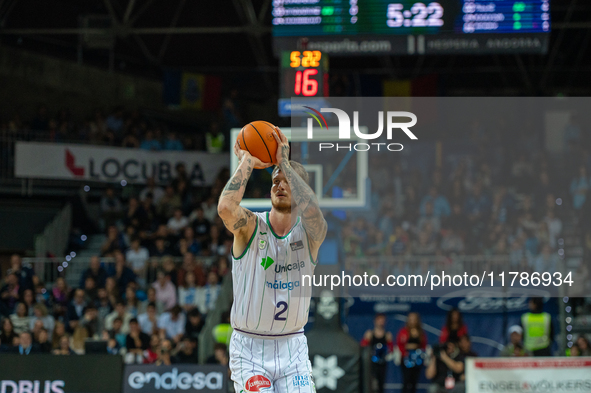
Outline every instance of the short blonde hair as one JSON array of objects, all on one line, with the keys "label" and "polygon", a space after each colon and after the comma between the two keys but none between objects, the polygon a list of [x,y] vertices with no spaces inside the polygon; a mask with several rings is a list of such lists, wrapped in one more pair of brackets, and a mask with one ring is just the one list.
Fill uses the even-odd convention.
[{"label": "short blonde hair", "polygon": [[[303,165],[298,162],[291,160],[289,162],[290,165],[299,176],[307,183],[309,182],[309,175]],[[280,166],[275,166],[275,167],[272,173],[273,178],[280,169]]]}]

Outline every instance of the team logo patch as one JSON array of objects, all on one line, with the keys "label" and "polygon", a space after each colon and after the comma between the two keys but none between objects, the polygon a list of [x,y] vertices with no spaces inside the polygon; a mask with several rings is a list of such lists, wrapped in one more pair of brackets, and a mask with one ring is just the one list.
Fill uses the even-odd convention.
[{"label": "team logo patch", "polygon": [[271,381],[264,376],[260,375],[255,375],[247,380],[245,384],[245,392],[261,392],[267,389],[271,388]]},{"label": "team logo patch", "polygon": [[274,261],[271,257],[267,256],[268,257],[262,258],[261,266],[266,270],[274,263]]},{"label": "team logo patch", "polygon": [[259,242],[258,247],[260,250],[264,250],[267,246],[267,241],[263,239],[260,239]]},{"label": "team logo patch", "polygon": [[302,387],[309,386],[310,384],[310,379],[308,375],[295,375],[293,378],[293,387]]},{"label": "team logo patch", "polygon": [[301,240],[294,242],[290,243],[291,250],[294,251],[305,248],[302,240]]}]

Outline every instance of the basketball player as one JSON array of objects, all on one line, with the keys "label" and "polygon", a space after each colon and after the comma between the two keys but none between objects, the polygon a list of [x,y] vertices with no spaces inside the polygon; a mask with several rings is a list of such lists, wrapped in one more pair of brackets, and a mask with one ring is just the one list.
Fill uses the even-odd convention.
[{"label": "basketball player", "polygon": [[235,235],[232,250],[233,263],[232,270],[234,298],[231,313],[231,324],[234,329],[230,344],[230,368],[236,393],[265,392],[290,393],[312,393],[316,391],[314,385],[306,338],[303,333],[303,327],[307,323],[310,300],[309,288],[302,288],[302,275],[312,275],[316,264],[318,250],[326,235],[327,224],[321,212],[316,196],[307,183],[308,175],[302,165],[289,159],[289,142],[277,126],[273,135],[278,143],[277,164],[272,173],[271,202],[273,207],[269,212],[254,213],[240,206],[248,180],[254,168],[266,168],[272,165],[263,163],[247,151],[241,150],[239,142],[234,145],[234,152],[239,160],[239,165],[221,194],[218,207],[218,212],[225,225]]}]

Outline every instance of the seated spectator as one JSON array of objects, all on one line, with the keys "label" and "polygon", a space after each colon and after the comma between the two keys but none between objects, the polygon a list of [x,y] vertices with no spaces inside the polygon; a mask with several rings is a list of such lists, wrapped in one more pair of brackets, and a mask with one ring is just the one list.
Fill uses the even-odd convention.
[{"label": "seated spectator", "polygon": [[155,138],[154,133],[152,130],[148,130],[145,135],[145,136],[140,145],[140,148],[146,150],[154,151],[158,151],[162,150],[162,146],[160,142],[156,139]]},{"label": "seated spectator", "polygon": [[68,306],[66,318],[67,322],[67,331],[72,332],[78,327],[79,320],[83,317],[83,312],[87,304],[84,291],[81,289],[75,289],[72,301]]},{"label": "seated spectator", "polygon": [[204,214],[204,218],[208,220],[211,223],[215,222],[215,218],[218,217],[217,208],[217,202],[216,198],[212,195],[210,195],[201,205]]},{"label": "seated spectator", "polygon": [[209,357],[206,361],[206,364],[217,364],[227,366],[229,361],[227,350],[227,346],[222,343],[216,343],[214,346],[214,354]]},{"label": "seated spectator", "polygon": [[47,308],[43,303],[37,303],[34,307],[34,315],[31,319],[28,328],[32,330],[34,325],[36,321],[41,321],[43,326],[47,331],[50,336],[52,334],[55,326],[55,320],[53,316],[49,315]]},{"label": "seated spectator", "polygon": [[23,331],[19,336],[19,342],[20,342],[18,346],[14,347],[13,351],[21,355],[27,355],[37,353],[39,352],[39,349],[33,342],[31,334],[27,331]]},{"label": "seated spectator", "polygon": [[68,335],[64,335],[59,338],[59,344],[58,348],[55,348],[52,353],[55,355],[75,355],[75,352],[71,349],[70,344],[70,338]]},{"label": "seated spectator", "polygon": [[85,282],[87,277],[93,277],[98,288],[101,288],[105,286],[107,275],[106,271],[101,265],[100,256],[92,256],[90,259],[89,266],[83,273],[80,280],[79,286],[84,288]]},{"label": "seated spectator", "polygon": [[147,248],[141,246],[140,238],[134,237],[131,241],[131,247],[127,250],[126,255],[126,260],[130,263],[131,267],[136,276],[140,278],[142,282],[145,282],[145,276],[147,264],[149,257],[149,253]]},{"label": "seated spectator", "polygon": [[158,324],[158,328],[160,329],[160,333],[169,339],[173,340],[174,343],[177,343],[181,340],[185,333],[185,329],[186,319],[184,315],[180,306],[173,306],[169,312],[165,312],[159,317]]},{"label": "seated spectator", "polygon": [[522,340],[523,336],[523,329],[518,325],[514,325],[509,328],[509,343],[503,349],[500,354],[501,357],[515,357],[532,356],[531,352],[524,349]]},{"label": "seated spectator", "polygon": [[161,341],[160,348],[157,359],[154,363],[156,366],[165,365],[169,366],[173,363],[172,360],[172,349],[173,347],[171,341],[166,339]]},{"label": "seated spectator", "polygon": [[464,368],[465,356],[453,341],[448,342],[434,348],[431,361],[426,370],[425,377],[431,381],[427,391],[429,393],[465,393],[465,383],[462,379]]},{"label": "seated spectator", "polygon": [[591,347],[587,338],[582,334],[576,339],[575,344],[579,347],[581,354],[581,356],[591,356]]},{"label": "seated spectator", "polygon": [[105,288],[107,295],[109,301],[112,307],[120,300],[120,294],[116,279],[114,276],[109,276],[106,281]]},{"label": "seated spectator", "polygon": [[143,207],[139,202],[138,198],[134,196],[129,198],[126,212],[123,219],[123,223],[126,228],[132,227],[138,230],[142,229],[146,229],[149,225],[149,217],[148,212],[145,211]]},{"label": "seated spectator", "polygon": [[464,324],[462,316],[458,309],[454,308],[447,313],[445,325],[442,328],[441,333],[439,338],[439,342],[443,344],[449,341],[457,342],[461,336],[468,334],[467,326]]},{"label": "seated spectator", "polygon": [[176,289],[174,285],[171,281],[170,276],[166,274],[162,269],[157,274],[157,281],[152,284],[152,286],[156,292],[156,301],[163,303],[164,309],[168,310],[175,306],[177,302]]},{"label": "seated spectator", "polygon": [[196,287],[195,276],[194,271],[188,271],[185,275],[185,285],[178,288],[178,304],[187,312],[199,305],[198,304],[198,298],[197,294],[198,288]]},{"label": "seated spectator", "polygon": [[53,350],[58,349],[59,349],[60,343],[60,339],[64,336],[66,336],[66,331],[65,324],[61,321],[57,320],[55,324],[55,327],[53,331],[51,340],[52,348]]},{"label": "seated spectator", "polygon": [[440,194],[437,187],[430,187],[429,194],[425,196],[421,202],[420,211],[421,215],[427,215],[427,211],[426,206],[429,202],[433,207],[432,214],[436,217],[440,218],[449,216],[451,213],[451,209],[449,203],[447,199],[444,195]]},{"label": "seated spectator", "polygon": [[125,301],[127,305],[127,310],[134,318],[138,316],[140,308],[140,302],[136,295],[136,291],[132,285],[130,285],[126,288],[125,297]]},{"label": "seated spectator", "polygon": [[[121,321],[121,325],[120,330],[121,334],[127,335],[129,332],[129,321],[133,318],[132,314],[127,311],[125,301],[118,301],[113,312],[106,317],[105,322],[105,329],[110,331],[114,329],[114,322],[118,317]],[[120,345],[125,347],[125,344]]]},{"label": "seated spectator", "polygon": [[11,347],[15,345],[15,341],[18,341],[18,334],[15,332],[13,322],[8,318],[4,318],[1,323],[0,336],[0,343],[2,346]]},{"label": "seated spectator", "polygon": [[[192,253],[194,255],[199,255],[201,252],[201,242],[196,239],[194,230],[190,227],[186,227],[183,232],[184,237],[180,240],[185,240],[186,242],[187,251]],[[184,253],[180,254],[184,256]]]},{"label": "seated spectator", "polygon": [[205,218],[203,209],[198,205],[189,216],[190,225],[194,228],[195,239],[202,244],[206,241],[209,235],[211,225],[210,221]]},{"label": "seated spectator", "polygon": [[33,308],[36,304],[36,300],[34,295],[34,291],[31,289],[28,289],[24,290],[22,298],[23,298],[23,303],[27,306],[28,314],[29,317],[32,317],[34,312]]},{"label": "seated spectator", "polygon": [[126,245],[123,236],[119,231],[115,225],[110,225],[107,230],[107,238],[101,247],[101,256],[112,256],[116,251],[120,252],[126,248]]},{"label": "seated spectator", "polygon": [[580,347],[579,347],[576,343],[571,346],[567,356],[575,357],[582,356]]},{"label": "seated spectator", "polygon": [[5,283],[0,290],[0,315],[8,316],[13,313],[20,296],[19,291],[18,277],[14,274],[8,274],[5,279]]},{"label": "seated spectator", "polygon": [[115,194],[115,190],[111,187],[107,187],[103,196],[100,201],[100,210],[101,216],[102,228],[109,228],[115,224],[123,215],[123,205],[120,199]]},{"label": "seated spectator", "polygon": [[28,310],[26,304],[22,302],[16,304],[15,313],[10,315],[10,319],[14,327],[14,330],[16,334],[20,335],[21,333],[29,330],[30,318],[28,315]]},{"label": "seated spectator", "polygon": [[176,193],[174,188],[170,185],[165,188],[165,195],[161,198],[157,207],[157,214],[163,218],[167,220],[173,216],[176,209],[180,209],[182,206],[182,201],[180,195]]},{"label": "seated spectator", "polygon": [[137,318],[132,318],[129,322],[129,333],[126,338],[126,345],[127,353],[136,356],[132,356],[133,360],[138,363],[143,363],[143,352],[149,349],[150,345],[150,336],[142,331],[141,330]]},{"label": "seated spectator", "polygon": [[164,143],[164,150],[182,151],[184,148],[182,143],[178,138],[176,133],[172,131],[167,133],[167,135],[166,139]]},{"label": "seated spectator", "polygon": [[39,347],[39,352],[44,353],[50,353],[51,351],[51,343],[49,340],[49,336],[48,332],[45,328],[41,328],[35,341],[34,340],[34,345],[36,345],[38,349]]},{"label": "seated spectator", "polygon": [[165,311],[165,308],[163,303],[158,301],[156,295],[156,289],[152,286],[147,289],[147,299],[143,301],[140,305],[139,310],[140,313],[145,313],[147,310],[147,308],[150,303],[154,303],[156,306],[156,311],[158,315]]},{"label": "seated spectator", "polygon": [[17,254],[13,254],[10,259],[10,263],[11,267],[6,274],[14,274],[18,278],[19,294],[23,294],[26,289],[34,290],[34,280],[35,274],[32,268],[23,265],[21,256]]},{"label": "seated spectator", "polygon": [[158,355],[160,351],[160,339],[158,334],[152,334],[150,337],[150,345],[148,349],[144,353],[144,364],[151,364],[155,363],[158,358]]},{"label": "seated spectator", "polygon": [[108,297],[107,290],[104,288],[100,288],[97,293],[97,299],[94,304],[97,310],[98,320],[99,322],[98,331],[101,332],[104,330],[104,321],[108,314],[110,314],[113,310],[113,306],[110,301]]},{"label": "seated spectator", "polygon": [[89,304],[84,310],[83,316],[80,320],[79,327],[85,330],[85,336],[90,338],[97,337],[100,330],[102,324],[98,318],[98,311],[94,304]]},{"label": "seated spectator", "polygon": [[159,237],[155,239],[154,244],[150,251],[150,257],[162,257],[166,256],[171,255],[171,252],[164,237]]},{"label": "seated spectator", "polygon": [[51,292],[51,297],[52,299],[54,316],[59,317],[65,317],[66,315],[69,302],[69,298],[68,297],[70,290],[67,285],[65,279],[62,277],[57,277]]},{"label": "seated spectator", "polygon": [[120,294],[124,294],[126,289],[129,284],[136,281],[136,276],[132,269],[128,267],[126,262],[125,257],[122,252],[115,252],[115,266],[111,270],[109,276],[114,278],[116,281],[119,293]]},{"label": "seated spectator", "polygon": [[167,226],[171,234],[176,237],[180,236],[182,232],[189,224],[188,218],[184,216],[182,211],[180,208],[176,208],[173,215],[167,222]]},{"label": "seated spectator", "polygon": [[90,276],[86,278],[83,288],[85,293],[85,298],[88,303],[94,303],[96,300],[98,296],[98,289],[96,285],[95,281],[93,277]]},{"label": "seated spectator", "polygon": [[140,192],[139,197],[142,202],[146,200],[149,194],[151,194],[153,204],[158,205],[161,198],[164,196],[165,192],[161,187],[157,186],[153,176],[147,178],[146,183],[146,187]]},{"label": "seated spectator", "polygon": [[391,255],[403,255],[407,252],[410,247],[410,240],[408,235],[402,227],[403,226],[396,226],[393,234],[390,238]]},{"label": "seated spectator", "polygon": [[138,315],[137,319],[141,330],[145,333],[150,335],[158,333],[158,325],[157,327],[158,319],[158,315],[155,302],[152,302],[147,305],[146,312]]},{"label": "seated spectator", "polygon": [[199,364],[197,349],[197,339],[187,336],[185,336],[178,346],[176,356],[174,363],[189,364]]},{"label": "seated spectator", "polygon": [[471,342],[470,338],[468,334],[464,335],[459,338],[458,346],[464,356],[469,357],[478,357],[477,353],[472,350],[471,346]]},{"label": "seated spectator", "polygon": [[196,295],[197,299],[196,302],[201,313],[206,315],[207,313],[215,308],[216,303],[221,287],[219,284],[219,278],[213,270],[208,273],[208,279],[206,285],[198,290]]},{"label": "seated spectator", "polygon": [[185,275],[190,271],[194,272],[196,284],[199,287],[205,285],[206,281],[206,278],[204,270],[201,264],[195,260],[194,254],[188,252],[183,255],[183,262],[181,267],[178,272],[178,282],[179,286],[185,286]]},{"label": "seated spectator", "polygon": [[108,335],[109,339],[114,339],[117,345],[113,348],[117,348],[117,349],[125,347],[127,335],[129,331],[129,327],[126,331],[123,331],[123,318],[118,316],[113,319],[111,326],[113,327],[110,329],[108,329]]},{"label": "seated spectator", "polygon": [[202,329],[204,325],[204,321],[201,314],[196,307],[187,313],[187,320],[185,330],[185,335],[198,339]]}]

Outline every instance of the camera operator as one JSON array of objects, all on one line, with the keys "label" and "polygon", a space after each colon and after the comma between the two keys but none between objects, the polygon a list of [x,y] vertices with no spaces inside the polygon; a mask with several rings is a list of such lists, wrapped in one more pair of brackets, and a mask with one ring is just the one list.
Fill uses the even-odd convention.
[{"label": "camera operator", "polygon": [[464,364],[465,356],[460,350],[458,346],[455,342],[449,341],[440,346],[434,346],[430,364],[427,368],[425,376],[432,381],[428,389],[428,393],[465,393],[465,382],[460,379],[464,371]]}]

